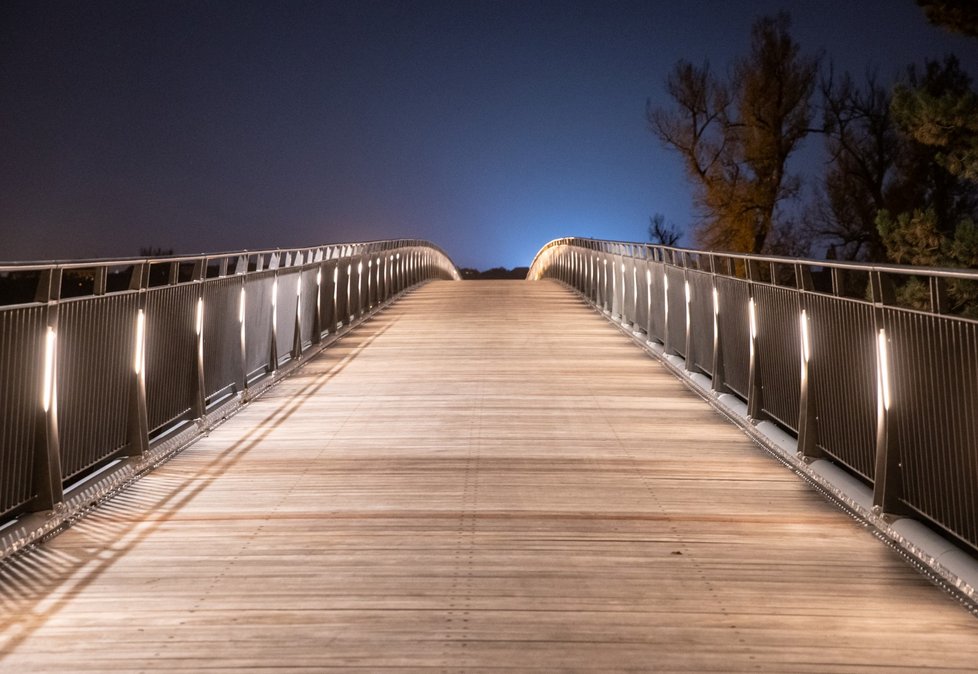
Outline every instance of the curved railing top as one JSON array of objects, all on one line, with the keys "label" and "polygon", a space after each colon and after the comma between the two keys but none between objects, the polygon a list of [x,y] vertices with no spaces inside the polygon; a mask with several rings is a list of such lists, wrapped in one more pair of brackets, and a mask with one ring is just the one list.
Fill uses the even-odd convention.
[{"label": "curved railing top", "polygon": [[[760,284],[797,289],[837,296],[878,305],[899,307],[931,314],[957,314],[964,320],[978,321],[978,270],[929,267],[784,257],[780,256],[708,251],[666,246],[656,244],[571,237],[564,237],[548,242],[537,253],[527,275],[527,280],[537,280],[543,277],[555,254],[562,247],[572,247],[601,254],[661,263],[678,268],[737,278]],[[898,292],[898,288],[906,288],[911,279],[918,284],[916,294]],[[956,301],[948,293],[948,285],[954,286]]]},{"label": "curved railing top", "polygon": [[424,247],[433,249],[450,260],[450,256],[438,245],[424,239],[390,239],[361,242],[330,243],[315,246],[207,252],[193,254],[49,260],[0,261],[0,272],[35,270],[57,267],[65,269],[104,266],[120,266],[145,263],[153,264],[166,263],[196,262],[201,260],[216,261],[223,259],[240,258],[252,259],[262,257],[270,260],[274,256],[286,256],[290,262],[280,266],[291,266],[352,255],[408,247]]},{"label": "curved railing top", "polygon": [[423,239],[394,239],[363,242],[326,244],[311,247],[246,250],[199,254],[41,261],[0,262],[0,307],[47,301],[50,297],[31,287],[43,285],[42,278],[49,272],[58,271],[64,279],[73,276],[84,280],[79,289],[74,289],[70,296],[88,296],[134,289],[129,283],[106,289],[106,278],[121,276],[124,270],[146,269],[144,276],[152,286],[171,285],[253,272],[302,267],[344,258],[375,255],[407,249],[428,249],[438,256],[452,279],[461,281],[461,273],[448,254],[437,245]]},{"label": "curved railing top", "polygon": [[978,270],[890,264],[818,259],[704,250],[676,247],[649,243],[596,239],[580,237],[562,237],[546,243],[536,254],[527,277],[531,281],[538,262],[546,251],[559,245],[569,245],[607,253],[666,262],[677,266],[694,268],[709,271],[709,266],[701,261],[708,260],[725,260],[782,265],[802,265],[813,268],[848,270],[866,272],[879,272],[909,276],[922,276],[978,280]]}]

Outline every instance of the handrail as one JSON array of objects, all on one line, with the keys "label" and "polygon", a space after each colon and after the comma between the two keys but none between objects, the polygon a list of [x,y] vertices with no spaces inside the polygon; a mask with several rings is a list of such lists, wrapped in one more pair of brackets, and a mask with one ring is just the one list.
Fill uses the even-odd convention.
[{"label": "handrail", "polygon": [[234,405],[241,404],[368,314],[417,284],[433,278],[461,280],[459,270],[441,248],[421,240],[407,239],[311,247],[183,256],[0,264],[0,280],[6,292],[20,295],[0,305],[0,527],[24,513],[62,510],[67,487],[130,457],[142,457],[178,436],[185,440]]},{"label": "handrail", "polygon": [[[680,362],[687,372],[706,376],[715,395],[730,393],[746,402],[747,416],[755,422],[769,420],[796,437],[799,456],[806,461],[829,459],[872,488],[875,514],[919,517],[978,552],[978,324],[978,320],[946,314],[944,279],[978,282],[978,271],[933,269],[708,252],[644,244],[569,237],[550,242],[537,253],[527,278],[553,278],[577,290],[588,302]],[[929,307],[900,306],[893,289],[900,276],[927,278]],[[864,275],[861,283],[849,288],[845,280],[855,272]]]}]

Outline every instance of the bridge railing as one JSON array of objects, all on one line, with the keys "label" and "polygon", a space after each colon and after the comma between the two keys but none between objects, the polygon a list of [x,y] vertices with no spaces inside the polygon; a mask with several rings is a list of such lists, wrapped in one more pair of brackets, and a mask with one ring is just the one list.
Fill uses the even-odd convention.
[{"label": "bridge railing", "polygon": [[201,256],[0,265],[0,526],[23,512],[53,510],[65,497],[65,487],[126,457],[144,455],[152,445],[230,401],[245,399],[253,388],[305,357],[331,335],[361,319],[368,312],[413,285],[432,278],[460,279],[458,271],[446,254],[428,242],[413,240],[394,240],[299,249],[240,252]]},{"label": "bridge railing", "polygon": [[[716,393],[732,393],[744,400],[752,420],[769,419],[796,436],[802,457],[831,459],[871,486],[877,513],[905,514],[923,518],[978,551],[978,321],[947,313],[947,286],[966,288],[978,281],[978,272],[713,253],[633,243],[570,238],[552,241],[539,252],[528,274],[532,280],[550,276],[569,285],[617,321],[661,345],[665,353],[683,358],[685,370],[708,376]],[[903,301],[896,288],[916,288],[918,302]]]}]

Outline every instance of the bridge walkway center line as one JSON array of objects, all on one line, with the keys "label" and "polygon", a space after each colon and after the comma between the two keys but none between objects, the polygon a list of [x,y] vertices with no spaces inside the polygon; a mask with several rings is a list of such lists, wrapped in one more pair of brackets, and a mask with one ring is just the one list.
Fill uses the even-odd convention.
[{"label": "bridge walkway center line", "polygon": [[865,530],[770,457],[575,296],[554,282],[432,282],[376,316],[195,444],[42,546],[0,568],[0,671],[322,671],[326,670],[541,671],[687,670],[692,671],[918,671],[923,668],[973,669],[978,661],[978,622]]}]

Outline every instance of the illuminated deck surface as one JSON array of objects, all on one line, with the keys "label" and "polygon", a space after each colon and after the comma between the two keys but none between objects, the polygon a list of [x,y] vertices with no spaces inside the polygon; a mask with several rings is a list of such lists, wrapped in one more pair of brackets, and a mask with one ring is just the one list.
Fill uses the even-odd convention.
[{"label": "illuminated deck surface", "polygon": [[551,282],[436,282],[415,292],[364,325],[208,436],[34,553],[0,572],[0,671],[53,671],[428,669],[435,671],[641,669],[819,671],[974,669],[978,660],[978,621],[920,576],[875,538],[757,447],[568,291]]}]

